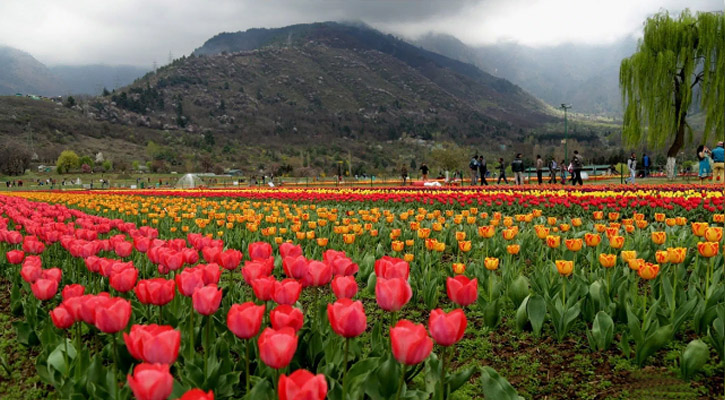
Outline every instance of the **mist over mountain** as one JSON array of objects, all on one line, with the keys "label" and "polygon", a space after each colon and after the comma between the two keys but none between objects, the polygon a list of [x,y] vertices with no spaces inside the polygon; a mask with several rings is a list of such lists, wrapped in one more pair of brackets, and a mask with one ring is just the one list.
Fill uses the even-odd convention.
[{"label": "mist over mountain", "polygon": [[27,53],[17,49],[0,45],[0,95],[13,95],[17,93],[30,94],[49,96],[56,96],[64,93],[66,89],[65,85],[43,64]]},{"label": "mist over mountain", "polygon": [[636,49],[636,40],[632,38],[621,40],[609,45],[582,45],[566,44],[550,47],[533,48],[511,43],[506,43],[477,47],[470,47],[450,35],[428,34],[416,40],[416,44],[424,48],[464,62],[470,63],[496,76],[507,79],[555,107],[563,103],[572,104],[575,112],[616,117],[621,116],[622,110],[618,80],[620,63],[622,59],[631,55]]},{"label": "mist over mountain", "polygon": [[148,72],[151,68],[145,68],[133,66],[118,66],[97,64],[99,65],[81,65],[77,66],[63,65],[53,66],[48,69],[68,88],[68,91],[72,94],[79,94],[100,95],[105,87],[109,91],[128,85]]}]

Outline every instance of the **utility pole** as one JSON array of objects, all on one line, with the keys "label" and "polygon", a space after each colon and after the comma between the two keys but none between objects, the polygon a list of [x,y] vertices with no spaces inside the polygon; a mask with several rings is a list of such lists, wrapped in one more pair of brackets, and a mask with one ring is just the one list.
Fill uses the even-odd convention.
[{"label": "utility pole", "polygon": [[564,110],[565,116],[565,137],[564,141],[565,145],[565,161],[568,161],[568,127],[567,110],[573,107],[571,106],[573,105],[568,105],[564,103],[562,103],[560,108]]}]

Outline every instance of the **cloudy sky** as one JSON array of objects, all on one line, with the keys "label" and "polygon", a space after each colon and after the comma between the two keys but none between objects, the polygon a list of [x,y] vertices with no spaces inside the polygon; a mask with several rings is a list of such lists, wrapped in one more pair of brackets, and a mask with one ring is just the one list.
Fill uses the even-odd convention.
[{"label": "cloudy sky", "polygon": [[548,46],[568,42],[593,44],[608,43],[639,32],[646,17],[662,9],[675,13],[689,6],[690,10],[715,11],[725,9],[725,0],[354,0],[0,0],[0,43],[26,51],[48,65],[100,63],[136,65],[150,67],[154,61],[165,65],[170,53],[175,57],[188,54],[216,33],[237,31],[255,27],[278,27],[296,23],[335,20],[361,20],[381,30],[410,38],[430,32],[452,34],[470,45],[510,41],[532,46]]}]

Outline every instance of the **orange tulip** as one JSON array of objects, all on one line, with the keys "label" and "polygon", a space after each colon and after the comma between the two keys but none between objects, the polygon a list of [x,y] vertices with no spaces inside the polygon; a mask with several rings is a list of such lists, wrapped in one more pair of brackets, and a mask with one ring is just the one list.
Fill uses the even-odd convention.
[{"label": "orange tulip", "polygon": [[545,238],[549,235],[550,229],[545,227],[538,225],[535,226],[535,231],[537,235],[538,238],[543,239],[547,239]]},{"label": "orange tulip", "polygon": [[305,232],[296,232],[296,238],[299,240],[303,240],[307,237],[306,236]]},{"label": "orange tulip", "polygon": [[667,226],[671,227],[676,225],[676,219],[674,218],[666,218],[665,223]]},{"label": "orange tulip", "polygon": [[634,213],[633,216],[634,219],[637,220],[644,220],[645,216],[644,214],[640,213]]},{"label": "orange tulip", "polygon": [[410,229],[413,231],[417,231],[420,227],[420,223],[418,222],[410,222]]},{"label": "orange tulip", "polygon": [[574,266],[574,262],[573,261],[563,260],[556,260],[555,263],[558,272],[563,276],[568,276],[572,274]]},{"label": "orange tulip", "polygon": [[470,225],[472,225],[476,223],[476,217],[474,216],[470,216],[466,217],[466,223]]},{"label": "orange tulip", "polygon": [[669,254],[667,250],[657,250],[655,254],[655,258],[658,264],[666,264],[669,260]]},{"label": "orange tulip", "polygon": [[410,247],[414,246],[415,242],[413,239],[409,239],[405,240],[405,243],[406,247]]},{"label": "orange tulip", "polygon": [[458,247],[460,251],[465,252],[469,252],[472,248],[472,246],[471,241],[461,241],[459,242],[458,243]]},{"label": "orange tulip", "polygon": [[437,242],[435,245],[434,251],[441,252],[445,251],[446,246],[444,242]]},{"label": "orange tulip", "polygon": [[490,238],[494,236],[495,234],[495,227],[490,225],[485,225],[487,226],[480,226],[478,229],[478,235],[485,238]]},{"label": "orange tulip", "polygon": [[651,232],[651,238],[652,242],[658,245],[665,243],[666,239],[666,232],[662,231]]},{"label": "orange tulip", "polygon": [[281,237],[275,237],[275,242],[276,244],[280,244],[283,243],[283,238]]},{"label": "orange tulip", "polygon": [[587,233],[584,235],[585,243],[588,247],[595,247],[599,245],[601,241],[601,236],[597,234]]},{"label": "orange tulip", "polygon": [[569,251],[576,252],[582,249],[583,243],[582,239],[575,238],[577,239],[566,239],[565,241],[565,245]]},{"label": "orange tulip", "polygon": [[498,269],[499,265],[499,258],[487,257],[484,260],[484,265],[486,269],[491,271],[496,270]]},{"label": "orange tulip", "polygon": [[503,218],[503,225],[507,227],[509,227],[513,225],[513,218],[508,216]]},{"label": "orange tulip", "polygon": [[646,262],[639,268],[638,273],[641,278],[648,280],[654,279],[658,274],[660,267],[658,264],[648,263],[650,262]]},{"label": "orange tulip", "polygon": [[536,217],[541,217],[543,213],[544,212],[540,209],[533,209],[532,212],[533,216]]},{"label": "orange tulip", "polygon": [[355,234],[344,234],[343,236],[343,240],[345,244],[350,244],[354,243],[356,237]]},{"label": "orange tulip", "polygon": [[615,254],[609,254],[601,253],[599,256],[599,261],[601,265],[605,268],[610,268],[616,265],[616,261],[617,257]]},{"label": "orange tulip", "polygon": [[552,235],[548,235],[546,238],[546,242],[548,247],[551,248],[557,248],[559,247],[561,242],[561,238],[560,236]]},{"label": "orange tulip", "polygon": [[560,223],[559,228],[561,232],[566,232],[570,230],[570,225],[568,224],[561,224]]},{"label": "orange tulip", "polygon": [[714,214],[712,220],[716,223],[725,223],[725,214]]},{"label": "orange tulip", "polygon": [[397,228],[395,229],[391,229],[391,231],[390,235],[392,239],[399,237],[401,234],[401,229]]},{"label": "orange tulip", "polygon": [[396,252],[400,252],[403,251],[404,247],[404,242],[395,240],[397,241],[392,241],[391,246],[392,250]]},{"label": "orange tulip", "polygon": [[520,249],[520,245],[517,244],[507,245],[507,250],[508,254],[515,255],[519,253]]},{"label": "orange tulip", "polygon": [[610,239],[610,247],[617,249],[623,248],[622,247],[624,243],[624,237],[620,236],[612,236]]},{"label": "orange tulip", "polygon": [[435,249],[436,244],[438,243],[436,239],[428,238],[429,239],[425,239],[425,245],[426,249],[431,250],[431,251]]},{"label": "orange tulip", "polygon": [[442,231],[443,227],[442,223],[439,223],[437,222],[432,224],[432,230],[438,232]]},{"label": "orange tulip", "polygon": [[606,231],[606,226],[602,224],[594,224],[594,226],[595,230],[599,233],[602,233]]},{"label": "orange tulip", "polygon": [[615,221],[619,219],[620,217],[620,213],[616,212],[609,212],[608,217],[610,221]]},{"label": "orange tulip", "polygon": [[687,248],[681,247],[676,248],[667,248],[668,258],[668,262],[674,264],[679,264],[683,262],[686,256]]},{"label": "orange tulip", "polygon": [[708,258],[713,257],[718,254],[719,250],[719,242],[698,242],[697,247],[699,252],[701,256]]},{"label": "orange tulip", "polygon": [[581,226],[582,225],[582,221],[581,218],[572,218],[571,223],[572,226],[577,227]]},{"label": "orange tulip", "polygon": [[421,228],[417,230],[417,234],[418,238],[424,239],[429,237],[431,230],[430,228]]},{"label": "orange tulip", "polygon": [[460,275],[464,273],[465,273],[466,267],[464,263],[453,263],[452,265],[452,269],[455,275]]},{"label": "orange tulip", "polygon": [[327,238],[317,238],[317,245],[320,247],[324,247],[328,245],[329,239]]},{"label": "orange tulip", "polygon": [[666,216],[665,215],[664,213],[655,213],[654,215],[655,221],[659,222],[663,222],[664,221]]},{"label": "orange tulip", "polygon": [[306,235],[306,239],[310,240],[315,239],[315,231],[309,231],[304,235]]},{"label": "orange tulip", "polygon": [[513,240],[515,237],[517,233],[517,230],[510,228],[502,230],[502,235],[505,240]]},{"label": "orange tulip", "polygon": [[643,259],[638,258],[634,258],[629,260],[628,261],[628,266],[633,270],[637,271],[643,266],[645,262]]},{"label": "orange tulip", "polygon": [[603,215],[604,215],[602,211],[594,211],[593,214],[593,219],[595,220],[599,220],[603,219]]},{"label": "orange tulip", "polygon": [[551,226],[553,226],[557,224],[557,218],[555,217],[548,217],[547,220],[547,224]]},{"label": "orange tulip", "polygon": [[712,242],[720,242],[723,236],[723,228],[719,227],[710,227],[706,229],[705,234],[704,236],[707,241]]},{"label": "orange tulip", "polygon": [[411,262],[414,260],[414,255],[410,253],[406,253],[405,255],[404,253],[404,260],[410,263]]},{"label": "orange tulip", "polygon": [[623,261],[625,262],[629,262],[629,260],[634,259],[637,257],[637,252],[634,250],[627,250],[629,251],[622,250],[620,254]]},{"label": "orange tulip", "polygon": [[636,223],[637,228],[642,229],[646,228],[648,226],[648,222],[645,220],[637,220]]},{"label": "orange tulip", "polygon": [[606,235],[609,239],[610,238],[619,234],[619,227],[617,226],[611,226],[606,228]]},{"label": "orange tulip", "polygon": [[685,217],[676,217],[676,224],[679,226],[685,226],[687,223],[687,218]]},{"label": "orange tulip", "polygon": [[462,241],[466,239],[466,232],[461,231],[457,231],[456,230],[455,235],[457,241]]},{"label": "orange tulip", "polygon": [[705,232],[708,227],[708,223],[706,222],[693,222],[691,225],[693,234],[696,236],[700,237],[704,236]]}]

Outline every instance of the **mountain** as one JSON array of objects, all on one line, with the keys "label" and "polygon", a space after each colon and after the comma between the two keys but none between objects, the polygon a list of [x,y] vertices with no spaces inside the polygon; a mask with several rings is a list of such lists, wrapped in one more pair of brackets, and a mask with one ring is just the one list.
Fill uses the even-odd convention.
[{"label": "mountain", "polygon": [[0,95],[13,95],[17,93],[50,96],[56,96],[64,93],[66,89],[64,84],[43,64],[27,53],[10,47],[0,46]]},{"label": "mountain", "polygon": [[507,79],[523,88],[554,107],[564,103],[573,104],[575,112],[613,117],[621,117],[622,110],[618,78],[620,61],[634,52],[636,48],[636,40],[632,38],[623,39],[610,45],[584,45],[564,44],[556,46],[536,48],[523,46],[513,43],[506,43],[477,47],[469,47],[454,37],[440,34],[427,34],[414,42],[421,47],[476,66],[496,76]]},{"label": "mountain", "polygon": [[79,94],[100,95],[104,87],[110,91],[130,84],[147,73],[149,69],[140,67],[119,65],[115,66],[111,65],[57,65],[49,68],[52,73],[68,88],[68,92],[72,94]]}]

